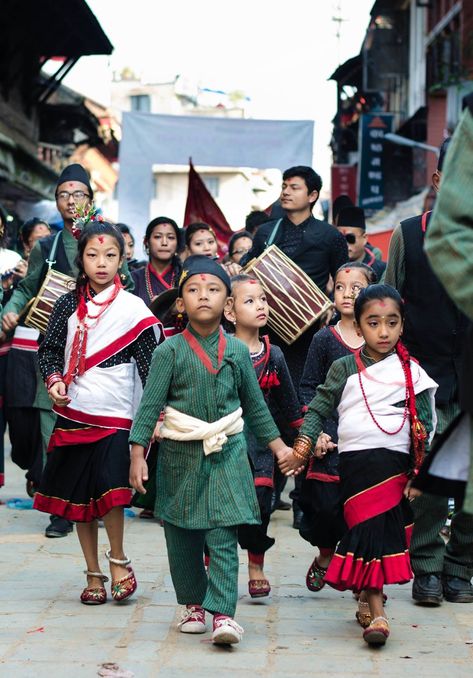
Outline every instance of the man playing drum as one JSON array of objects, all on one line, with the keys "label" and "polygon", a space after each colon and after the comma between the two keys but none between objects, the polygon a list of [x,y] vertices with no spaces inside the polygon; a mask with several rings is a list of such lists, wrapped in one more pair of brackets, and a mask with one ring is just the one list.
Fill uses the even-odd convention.
[{"label": "man playing drum", "polygon": [[[324,294],[330,276],[334,277],[337,269],[349,260],[346,238],[328,223],[314,218],[311,212],[318,199],[322,185],[321,177],[309,166],[295,166],[284,171],[280,201],[285,217],[261,225],[254,237],[252,249],[242,259],[240,263],[243,267],[252,259],[259,256],[269,245],[274,244],[280,249],[311,278]],[[301,337],[289,346],[276,335],[271,332],[271,342],[280,346],[283,351],[294,385],[298,389],[306,358],[313,335],[320,328],[320,323],[316,322],[303,333]],[[294,495],[294,526],[297,528],[301,515],[296,504],[296,498]]]},{"label": "man playing drum", "polygon": [[[64,227],[57,240],[52,265],[53,270],[75,278],[78,273],[75,263],[77,252],[77,241],[72,234],[73,222],[78,205],[90,206],[93,198],[93,193],[87,173],[80,164],[71,164],[64,169],[59,177],[55,192],[57,208],[64,222]],[[27,274],[14,291],[12,297],[3,309],[2,320],[2,327],[5,332],[12,332],[16,327],[20,319],[20,313],[38,293],[47,271],[47,263],[50,258],[56,236],[52,235],[39,241],[33,249],[30,256]],[[43,449],[45,454],[54,425],[55,418],[46,390],[38,372],[37,379],[35,406],[40,410],[41,432],[43,443]],[[46,537],[62,537],[72,531],[72,523],[62,518],[51,516],[51,521],[46,530]],[[129,286],[130,278],[125,262],[123,267]]]},{"label": "man playing drum", "polygon": [[[348,252],[346,240],[335,228],[326,222],[314,218],[311,212],[318,199],[322,184],[321,178],[312,168],[305,166],[297,166],[286,170],[283,174],[283,180],[280,200],[285,216],[280,220],[270,221],[259,228],[254,238],[252,249],[242,259],[240,263],[244,266],[252,259],[259,256],[268,245],[275,244],[280,249],[315,282],[324,294],[330,275],[334,276],[339,267],[348,261]],[[298,387],[311,339],[318,327],[317,323],[310,328],[296,341],[288,346],[277,337],[272,338],[273,342],[281,346],[288,364],[294,384]]]}]

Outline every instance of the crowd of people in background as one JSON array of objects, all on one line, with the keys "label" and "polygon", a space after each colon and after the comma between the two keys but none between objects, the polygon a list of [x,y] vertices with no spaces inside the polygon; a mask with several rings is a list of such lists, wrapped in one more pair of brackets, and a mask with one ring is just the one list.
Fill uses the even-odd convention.
[{"label": "crowd of people in background", "polygon": [[[402,222],[394,231],[387,257],[369,243],[365,213],[346,196],[334,196],[331,224],[312,215],[323,184],[313,168],[298,165],[284,171],[277,218],[257,210],[248,215],[244,227],[231,236],[225,256],[211,225],[199,221],[182,228],[169,216],[154,217],[146,227],[141,261],[131,225],[110,223],[93,211],[93,190],[85,169],[76,164],[64,168],[56,187],[56,202],[64,227],[55,232],[40,218],[29,219],[19,230],[20,253],[0,243],[3,301],[0,353],[0,427],[10,435],[12,460],[26,472],[26,488],[37,509],[50,515],[46,537],[65,537],[76,529],[86,566],[87,585],[79,596],[82,604],[106,604],[108,575],[102,573],[97,545],[97,528],[102,521],[107,533],[112,599],[120,602],[135,593],[139,580],[124,549],[124,507],[135,505],[141,517],[160,521],[165,531],[170,570],[178,603],[184,606],[180,632],[205,633],[207,612],[213,616],[212,639],[215,644],[238,644],[244,631],[235,619],[238,591],[238,546],[247,551],[249,596],[256,599],[269,596],[272,587],[263,567],[275,540],[270,536],[272,512],[292,507],[280,497],[290,477],[294,528],[316,549],[306,572],[306,588],[317,594],[325,585],[355,593],[355,615],[368,645],[384,645],[390,634],[385,586],[413,581],[412,596],[416,604],[473,603],[473,514],[463,509],[466,475],[445,478],[459,482],[451,492],[432,488],[434,458],[450,446],[451,468],[469,444],[456,433],[465,422],[461,385],[472,315],[457,306],[430,265],[423,246],[436,217],[430,211]],[[271,303],[282,300],[253,273],[250,264],[274,245],[331,300],[331,307],[288,344],[269,323]],[[51,270],[76,284],[59,294],[44,332],[25,321]],[[432,186],[442,195],[446,157],[452,165],[460,146],[447,140],[441,147]],[[445,534],[450,498],[455,501],[447,538]],[[473,126],[468,108],[460,132]],[[3,483],[3,448],[0,452],[0,477]]]}]

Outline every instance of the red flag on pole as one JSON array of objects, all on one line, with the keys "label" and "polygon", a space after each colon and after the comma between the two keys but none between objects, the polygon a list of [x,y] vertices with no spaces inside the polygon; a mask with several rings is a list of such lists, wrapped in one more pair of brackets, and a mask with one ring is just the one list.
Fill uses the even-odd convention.
[{"label": "red flag on pole", "polygon": [[224,215],[205,185],[203,181],[195,169],[190,158],[189,163],[188,192],[185,210],[184,223],[184,229],[191,223],[200,221],[208,224],[214,231],[217,238],[219,250],[219,255],[222,256],[228,251],[228,242],[233,233],[231,228]]}]

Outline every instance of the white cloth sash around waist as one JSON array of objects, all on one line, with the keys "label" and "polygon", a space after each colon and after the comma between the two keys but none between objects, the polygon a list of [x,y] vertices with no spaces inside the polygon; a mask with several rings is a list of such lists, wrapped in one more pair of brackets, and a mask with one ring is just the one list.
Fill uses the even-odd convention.
[{"label": "white cloth sash around waist", "polygon": [[227,442],[228,436],[242,433],[244,425],[241,407],[227,415],[214,422],[204,421],[181,412],[168,405],[165,409],[164,421],[160,432],[162,437],[178,441],[193,441],[202,440],[205,456],[222,450],[223,445]]}]

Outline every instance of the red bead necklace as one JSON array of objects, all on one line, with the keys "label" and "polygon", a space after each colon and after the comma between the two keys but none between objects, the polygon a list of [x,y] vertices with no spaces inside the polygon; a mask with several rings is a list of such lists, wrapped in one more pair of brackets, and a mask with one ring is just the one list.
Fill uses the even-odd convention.
[{"label": "red bead necklace", "polygon": [[91,315],[88,311],[85,316],[89,319],[98,319],[113,302],[116,298],[122,286],[120,281],[117,276],[114,282],[114,289],[112,293],[109,298],[101,302],[96,301],[94,297],[92,296],[89,282],[87,282],[86,288],[85,292],[86,292],[87,301],[89,301],[96,306],[102,307],[99,311],[97,315]]},{"label": "red bead necklace", "polygon": [[[364,401],[371,418],[376,426],[384,433],[388,435],[396,435],[402,430],[409,414],[409,395],[408,382],[406,374],[406,368],[402,361],[400,360],[405,379],[405,403],[402,422],[398,428],[394,431],[389,431],[383,428],[376,419],[371,409],[363,386],[360,365],[357,359],[357,366],[359,382]],[[361,350],[358,355],[359,357]]]}]

